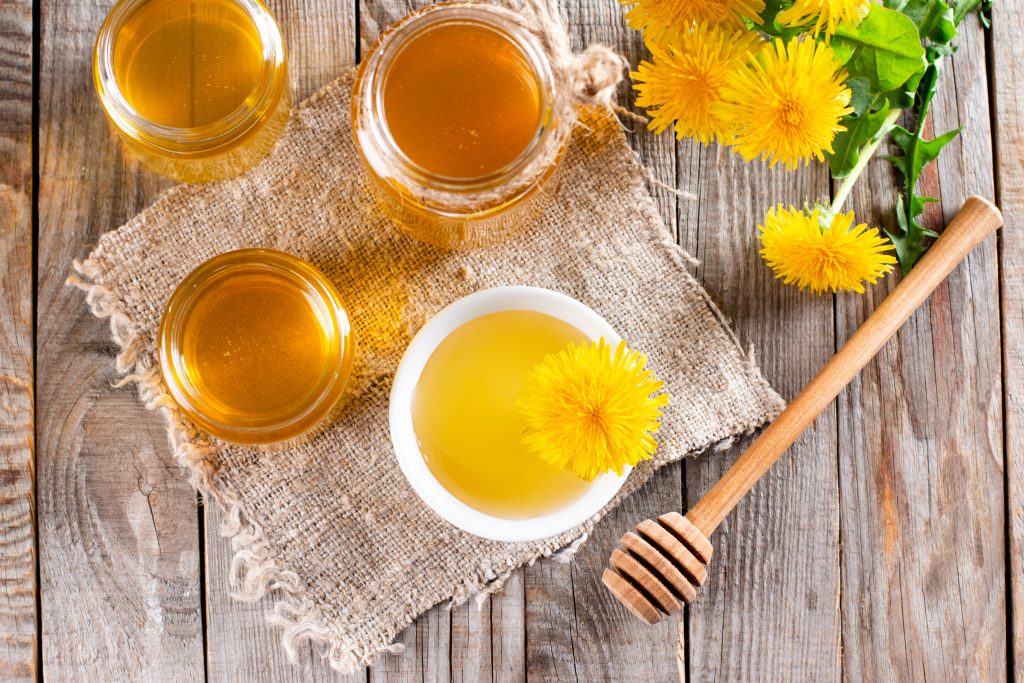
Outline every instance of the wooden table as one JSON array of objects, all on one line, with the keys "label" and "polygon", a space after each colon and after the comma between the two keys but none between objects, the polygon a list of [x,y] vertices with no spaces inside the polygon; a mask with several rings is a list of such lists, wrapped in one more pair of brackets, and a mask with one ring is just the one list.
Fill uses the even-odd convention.
[{"label": "wooden table", "polygon": [[[667,468],[600,525],[571,565],[548,561],[515,573],[503,591],[476,606],[431,609],[399,637],[406,649],[351,677],[337,676],[307,650],[300,667],[290,667],[263,617],[267,604],[237,604],[226,595],[229,544],[218,536],[219,512],[200,503],[170,455],[160,418],[142,409],[133,390],[114,388],[113,347],[106,324],[88,314],[80,293],[65,286],[72,259],[84,257],[99,237],[148,205],[171,183],[143,169],[114,143],[92,88],[90,60],[94,35],[113,0],[0,0],[0,262],[0,561],[0,679],[74,681],[502,681],[676,681],[679,617],[645,628],[620,609],[600,585],[600,571],[620,534],[640,519],[694,502],[735,458],[743,444]],[[932,110],[933,130],[965,129],[924,177],[924,193],[943,198],[927,212],[927,224],[938,229],[970,192],[995,198],[1005,213],[1007,229],[976,251],[743,503],[718,534],[709,585],[682,617],[685,643],[680,665],[687,681],[931,681],[1024,679],[1024,234],[1024,74],[1024,7],[999,0],[992,34],[968,18]],[[733,154],[637,129],[629,138],[659,181],[697,195],[693,202],[654,188],[664,217],[686,249],[700,260],[696,275],[754,350],[768,378],[784,396],[792,396],[893,286],[893,277],[863,296],[815,297],[774,282],[756,252],[754,227],[771,201],[800,202],[831,191],[825,167],[816,166],[791,173],[740,162]],[[359,59],[381,29],[419,4],[416,0],[271,0],[286,35],[296,99],[305,97]],[[614,0],[583,0],[565,8],[576,45],[600,40],[625,53],[634,65],[645,52]],[[861,220],[890,226],[895,184],[891,169],[879,160],[858,186],[851,204]],[[619,101],[632,101],[624,84]]]}]

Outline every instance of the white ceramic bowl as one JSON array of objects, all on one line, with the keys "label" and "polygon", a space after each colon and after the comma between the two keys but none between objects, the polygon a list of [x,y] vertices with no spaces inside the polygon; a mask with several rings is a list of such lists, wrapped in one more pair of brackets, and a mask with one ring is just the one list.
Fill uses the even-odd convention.
[{"label": "white ceramic bowl", "polygon": [[620,477],[610,472],[597,477],[585,494],[558,511],[538,517],[519,519],[505,519],[482,512],[461,501],[441,485],[428,468],[419,448],[412,421],[412,396],[425,365],[436,348],[451,332],[473,319],[496,312],[515,310],[537,311],[559,319],[577,328],[593,341],[603,337],[613,347],[621,341],[619,335],[601,316],[577,300],[551,290],[522,286],[514,286],[481,290],[451,304],[426,323],[409,345],[396,373],[390,399],[390,428],[392,441],[400,467],[413,489],[430,508],[447,521],[465,531],[492,540],[511,542],[531,541],[555,536],[580,524],[601,510],[619,490],[631,470],[627,466]]}]

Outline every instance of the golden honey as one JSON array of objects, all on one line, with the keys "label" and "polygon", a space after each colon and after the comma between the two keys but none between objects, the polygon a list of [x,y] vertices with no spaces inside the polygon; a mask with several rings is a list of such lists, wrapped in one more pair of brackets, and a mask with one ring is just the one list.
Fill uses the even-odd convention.
[{"label": "golden honey", "polygon": [[398,147],[413,163],[434,174],[454,178],[476,178],[496,172],[516,159],[526,148],[536,133],[540,122],[542,101],[538,79],[521,50],[505,36],[481,26],[470,24],[443,24],[410,40],[394,59],[383,85],[383,110],[387,125]]},{"label": "golden honey", "polygon": [[125,21],[114,44],[113,64],[115,77],[128,103],[142,116],[159,125],[181,128],[201,126],[218,121],[240,106],[257,85],[262,62],[261,42],[255,25],[237,4],[221,0],[217,2],[152,2],[141,6]]},{"label": "golden honey", "polygon": [[348,319],[334,286],[312,266],[281,252],[255,249],[230,252],[210,260],[188,276],[171,297],[160,330],[161,369],[171,394],[188,417],[211,433],[227,440],[250,443],[264,443],[294,438],[311,428],[329,413],[341,394],[352,363],[352,341]]},{"label": "golden honey", "polygon": [[428,468],[446,489],[469,506],[488,514],[508,519],[523,519],[556,512],[583,495],[592,484],[568,472],[553,468],[523,447],[520,437],[526,421],[514,405],[530,370],[548,354],[562,350],[568,343],[586,340],[584,333],[555,317],[532,311],[507,311],[481,316],[456,329],[438,345],[426,363],[413,394],[412,413],[414,431]]},{"label": "golden honey", "polygon": [[259,0],[122,0],[109,14],[97,40],[95,73],[97,89],[107,115],[129,146],[152,168],[186,181],[213,180],[243,171],[267,153],[282,129],[288,110],[287,82],[284,49],[276,23]]},{"label": "golden honey", "polygon": [[371,188],[385,214],[409,234],[431,244],[449,249],[482,246],[504,240],[528,226],[540,207],[536,189],[551,176],[562,154],[553,132],[554,77],[548,60],[535,35],[510,14],[485,5],[439,4],[408,16],[386,31],[360,67],[353,90],[352,121],[354,139],[372,179]]}]

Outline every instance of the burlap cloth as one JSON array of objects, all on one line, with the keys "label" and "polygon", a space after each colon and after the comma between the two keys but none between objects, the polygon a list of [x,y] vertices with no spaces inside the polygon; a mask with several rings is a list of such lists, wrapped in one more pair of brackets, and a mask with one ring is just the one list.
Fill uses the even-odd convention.
[{"label": "burlap cloth", "polygon": [[[93,313],[111,320],[114,338],[122,349],[116,363],[149,407],[164,410],[174,451],[201,492],[224,507],[234,555],[228,582],[239,599],[256,600],[271,592],[275,603],[267,619],[283,627],[282,642],[291,655],[302,638],[319,642],[336,669],[351,670],[371,662],[413,618],[440,601],[458,602],[499,585],[511,570],[567,548],[574,550],[601,516],[548,541],[513,544],[494,543],[458,531],[422,504],[401,475],[390,445],[386,407],[393,374],[410,339],[429,317],[455,299],[489,286],[524,284],[556,289],[584,302],[606,317],[633,347],[649,354],[651,366],[670,391],[656,459],[637,468],[610,507],[638,488],[659,466],[727,441],[766,422],[781,404],[686,268],[688,260],[659,218],[640,167],[608,109],[592,108],[583,114],[563,163],[560,179],[536,224],[519,237],[496,247],[470,252],[443,252],[405,237],[377,212],[349,134],[350,73],[299,105],[272,156],[246,175],[214,185],[176,187],[124,226],[103,236],[87,261],[76,264]],[[159,375],[154,341],[163,308],[176,285],[199,263],[228,250],[256,246],[283,250],[311,261],[336,283],[350,311],[359,351],[343,413],[310,441],[275,453],[216,441],[195,430],[172,405]]]}]

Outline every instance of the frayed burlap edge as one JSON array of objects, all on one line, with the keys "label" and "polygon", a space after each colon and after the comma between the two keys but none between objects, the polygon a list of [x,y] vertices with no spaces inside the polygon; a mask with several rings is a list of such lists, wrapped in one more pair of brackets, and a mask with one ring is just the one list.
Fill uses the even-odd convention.
[{"label": "frayed burlap edge", "polygon": [[[341,629],[327,620],[309,595],[299,576],[279,564],[259,525],[247,518],[240,501],[228,487],[221,485],[215,464],[215,447],[183,417],[168,393],[151,355],[146,353],[145,341],[124,309],[121,299],[108,287],[99,283],[103,269],[94,258],[72,264],[80,276],[71,276],[67,283],[84,291],[91,311],[97,318],[109,320],[113,340],[120,350],[115,359],[116,371],[122,376],[115,386],[135,385],[146,408],[162,412],[166,422],[167,434],[175,459],[190,472],[190,483],[208,500],[214,500],[225,514],[220,533],[231,541],[232,555],[228,575],[229,590],[234,599],[254,603],[269,595],[274,599],[271,611],[265,615],[268,623],[281,628],[281,643],[290,661],[296,664],[298,648],[304,640],[318,646],[332,668],[344,672],[371,665],[381,654],[402,652],[404,645],[394,643],[377,647],[361,653],[348,644]],[[492,592],[501,588],[516,567],[497,573],[491,569],[478,567],[475,583],[464,584],[448,602],[449,609],[475,596],[478,608]],[[549,545],[525,566],[531,566],[541,557],[568,563],[604,515],[603,511],[583,525],[579,536],[564,546]],[[743,352],[738,339],[713,301],[701,290],[704,300],[739,350],[745,370],[759,376],[752,351]],[[729,448],[742,436],[753,432],[761,425],[754,425],[742,432],[683,455],[688,457]],[[665,238],[662,242],[680,267],[697,262],[675,242]],[[631,490],[639,489],[654,472],[648,469],[639,481],[634,474]],[[783,403],[778,399],[770,412],[769,420],[782,409]]]}]

